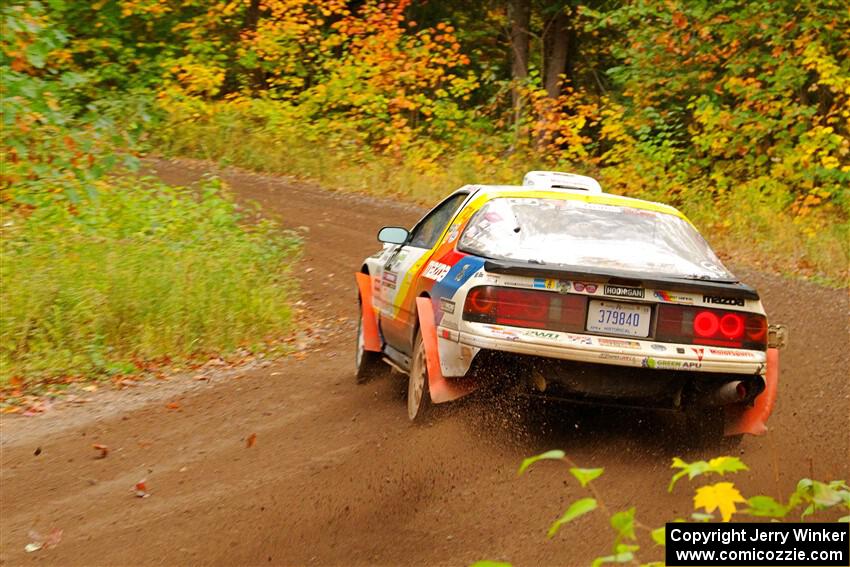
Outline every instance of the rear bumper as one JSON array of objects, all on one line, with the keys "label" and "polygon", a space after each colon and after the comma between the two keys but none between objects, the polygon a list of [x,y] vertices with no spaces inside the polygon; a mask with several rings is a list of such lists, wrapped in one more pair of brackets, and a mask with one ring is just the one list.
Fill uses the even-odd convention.
[{"label": "rear bumper", "polygon": [[466,323],[467,329],[456,334],[459,344],[483,349],[591,363],[670,370],[748,375],[764,375],[767,357],[765,352],[716,347],[672,344],[629,338],[614,338],[476,323]]}]

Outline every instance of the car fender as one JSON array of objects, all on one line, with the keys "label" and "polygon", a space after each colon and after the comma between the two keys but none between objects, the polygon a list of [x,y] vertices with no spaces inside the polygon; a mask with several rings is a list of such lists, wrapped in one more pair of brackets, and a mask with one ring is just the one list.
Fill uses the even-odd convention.
[{"label": "car fender", "polygon": [[368,351],[377,352],[381,352],[382,348],[382,341],[379,334],[376,315],[373,303],[371,277],[367,274],[358,272],[355,275],[360,294],[362,304],[361,311],[361,323],[364,335],[364,349]]},{"label": "car fender", "polygon": [[726,436],[743,434],[762,435],[767,432],[766,422],[772,413],[777,396],[779,375],[779,352],[777,348],[768,348],[767,353],[766,371],[764,376],[765,384],[765,390],[755,400],[752,406],[743,408],[732,406],[727,409],[725,431]]},{"label": "car fender", "polygon": [[443,375],[441,367],[437,331],[434,316],[434,305],[429,297],[423,296],[416,299],[416,303],[420,329],[425,350],[429,389],[432,402],[437,404],[452,401],[471,393],[475,389],[475,385],[469,382],[448,381]]}]

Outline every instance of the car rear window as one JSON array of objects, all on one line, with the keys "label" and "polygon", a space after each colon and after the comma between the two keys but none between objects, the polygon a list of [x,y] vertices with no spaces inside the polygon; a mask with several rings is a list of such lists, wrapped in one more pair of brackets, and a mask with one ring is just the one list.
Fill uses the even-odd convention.
[{"label": "car rear window", "polygon": [[685,220],[670,214],[626,207],[590,203],[567,199],[511,198],[503,197],[490,200],[472,217],[460,239],[459,246],[463,250],[486,258],[575,267],[593,267],[698,279],[735,280],[734,276],[725,268],[702,236]]}]

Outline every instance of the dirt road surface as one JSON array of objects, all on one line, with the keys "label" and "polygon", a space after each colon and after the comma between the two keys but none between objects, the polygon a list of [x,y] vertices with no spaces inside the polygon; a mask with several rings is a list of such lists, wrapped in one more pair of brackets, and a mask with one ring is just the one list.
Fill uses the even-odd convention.
[{"label": "dirt road surface", "polygon": [[[712,452],[690,449],[677,439],[668,417],[638,412],[560,408],[543,411],[515,411],[472,400],[444,407],[427,426],[410,425],[406,417],[403,381],[397,376],[358,386],[353,379],[355,291],[352,275],[362,258],[376,250],[375,232],[382,224],[413,224],[421,209],[361,196],[327,192],[295,180],[227,170],[220,173],[239,196],[259,201],[267,211],[307,236],[306,253],[297,268],[310,321],[314,321],[318,336],[307,355],[197,380],[190,376],[121,391],[98,391],[89,404],[61,404],[37,417],[2,417],[2,506],[0,560],[3,565],[466,565],[478,559],[508,560],[517,565],[580,565],[609,551],[612,532],[602,515],[587,515],[549,541],[545,531],[572,500],[585,495],[559,463],[545,463],[519,479],[514,474],[522,458],[546,449],[563,448],[581,466],[606,467],[596,486],[611,511],[637,506],[639,520],[650,526],[690,513],[693,488],[683,481],[670,496],[665,491],[672,456],[694,459],[716,456]],[[783,354],[779,401],[767,437],[744,439],[740,454],[751,470],[733,478],[744,493],[786,497],[799,478],[812,475],[821,479],[850,478],[850,346],[847,290],[834,290],[738,268],[738,272],[761,291],[772,320],[790,325],[791,345]],[[188,185],[212,169],[207,163],[156,161],[149,163],[168,182]],[[25,553],[31,528],[43,533],[63,529],[62,541],[51,549]],[[129,489],[144,477],[151,497],[137,499]],[[110,447],[107,458],[94,459],[96,442]],[[254,446],[245,446],[249,435],[257,434]]]}]

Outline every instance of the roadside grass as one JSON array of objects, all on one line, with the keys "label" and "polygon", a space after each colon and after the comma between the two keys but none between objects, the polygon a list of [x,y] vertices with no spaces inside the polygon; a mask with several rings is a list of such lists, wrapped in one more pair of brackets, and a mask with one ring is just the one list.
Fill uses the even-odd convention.
[{"label": "roadside grass", "polygon": [[296,291],[289,270],[300,251],[299,239],[235,203],[217,180],[206,181],[200,191],[169,186],[149,178],[111,176],[100,181],[101,187],[94,200],[67,206],[19,207],[3,204],[2,251],[0,258],[0,389],[21,388],[26,390],[79,377],[91,378],[139,373],[153,361],[177,361],[224,356],[242,349],[264,349],[285,337],[292,324],[291,302]]},{"label": "roadside grass", "polygon": [[205,159],[267,173],[280,173],[310,179],[330,188],[385,196],[430,205],[465,183],[519,183],[525,171],[536,169],[558,169],[595,175],[610,192],[670,203],[686,213],[724,258],[787,275],[811,279],[832,286],[847,286],[850,279],[850,222],[834,211],[815,211],[800,217],[789,212],[791,197],[780,193],[768,194],[750,187],[737,188],[720,197],[690,187],[686,195],[671,196],[667,193],[676,182],[660,167],[644,172],[628,163],[598,170],[578,163],[547,164],[533,153],[503,152],[495,142],[479,141],[474,148],[445,154],[424,143],[400,155],[380,155],[358,141],[357,132],[330,132],[324,137],[316,137],[314,125],[303,124],[291,115],[222,104],[203,106],[203,112],[188,113],[174,108],[153,133],[153,149],[168,154]]}]

